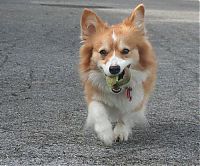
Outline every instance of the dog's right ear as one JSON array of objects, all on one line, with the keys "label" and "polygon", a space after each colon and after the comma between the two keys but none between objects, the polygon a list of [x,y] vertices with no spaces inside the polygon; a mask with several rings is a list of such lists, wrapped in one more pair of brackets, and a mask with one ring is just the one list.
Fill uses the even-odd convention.
[{"label": "dog's right ear", "polygon": [[97,32],[106,27],[105,23],[101,20],[101,18],[97,16],[94,12],[88,9],[84,9],[82,16],[80,26],[81,24],[81,39],[84,40],[93,35]]},{"label": "dog's right ear", "polygon": [[124,22],[125,24],[130,26],[130,25],[135,27],[136,28],[140,31],[145,33],[144,19],[145,9],[143,4],[139,4],[133,11],[129,17],[124,20]]}]

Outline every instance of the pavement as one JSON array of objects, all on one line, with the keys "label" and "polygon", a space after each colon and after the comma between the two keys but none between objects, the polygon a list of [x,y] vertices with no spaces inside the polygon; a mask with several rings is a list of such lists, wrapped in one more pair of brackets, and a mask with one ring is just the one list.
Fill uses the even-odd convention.
[{"label": "pavement", "polygon": [[150,126],[145,130],[139,127],[133,128],[133,134],[127,142],[119,143],[114,143],[112,147],[106,146],[99,141],[94,133],[84,131],[84,125],[87,114],[87,110],[78,74],[78,52],[80,45],[79,35],[80,31],[79,22],[81,13],[84,7],[90,8],[97,12],[102,18],[111,24],[119,22],[130,13],[131,9],[135,7],[138,1],[104,0],[99,1],[95,0],[91,1],[71,0],[67,1],[61,0],[0,0],[0,7],[0,165],[118,165],[191,165],[200,165],[199,158],[199,99],[198,95],[199,89],[199,25],[198,21],[199,2],[194,0],[142,1],[146,7],[146,26],[150,40],[155,48],[159,64],[157,86],[148,106],[147,116]]}]

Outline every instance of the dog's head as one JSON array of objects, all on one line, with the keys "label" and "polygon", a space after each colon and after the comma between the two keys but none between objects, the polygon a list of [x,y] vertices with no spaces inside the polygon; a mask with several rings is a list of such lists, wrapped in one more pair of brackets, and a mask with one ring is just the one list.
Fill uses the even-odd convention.
[{"label": "dog's head", "polygon": [[144,20],[144,16],[145,10],[143,4],[139,4],[132,12],[131,15],[118,24],[110,26],[106,24],[103,20],[92,11],[88,9],[84,9],[81,20],[81,37],[83,44],[82,54],[87,54],[85,55],[81,55],[82,61],[82,69],[80,70],[88,71],[92,69],[96,69],[100,71],[107,76],[111,77],[118,75],[122,78],[124,73],[125,68],[130,68],[141,65],[141,60],[144,59],[141,55],[141,49],[146,41],[145,33]]},{"label": "dog's head", "polygon": [[101,18],[96,15],[95,13],[88,9],[85,9],[82,15],[81,24],[81,37],[83,41],[89,42],[93,45],[92,54],[92,59],[105,74],[109,76],[113,75],[117,75],[121,73],[124,69],[124,68],[137,63],[139,59],[138,52],[137,48],[144,35],[144,6],[140,3],[133,11],[129,17],[125,19],[122,23],[116,25],[110,26],[103,22]]}]

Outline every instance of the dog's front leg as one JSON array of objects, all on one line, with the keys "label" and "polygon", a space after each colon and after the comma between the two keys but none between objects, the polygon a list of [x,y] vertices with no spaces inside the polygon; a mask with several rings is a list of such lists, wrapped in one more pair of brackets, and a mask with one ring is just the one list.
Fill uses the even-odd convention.
[{"label": "dog's front leg", "polygon": [[145,106],[140,109],[142,110],[138,110],[137,112],[131,112],[126,114],[122,117],[121,118],[116,125],[114,129],[114,137],[115,141],[127,141],[129,136],[131,133],[133,127],[137,124],[141,125],[145,127],[148,127],[148,122],[145,116]]},{"label": "dog's front leg", "polygon": [[105,105],[100,102],[96,101],[91,101],[88,107],[88,112],[87,123],[86,123],[88,127],[94,127],[94,129],[96,132],[100,140],[101,140],[107,145],[111,145],[113,141],[113,136],[112,125],[110,121],[109,122],[108,114],[106,110]]}]

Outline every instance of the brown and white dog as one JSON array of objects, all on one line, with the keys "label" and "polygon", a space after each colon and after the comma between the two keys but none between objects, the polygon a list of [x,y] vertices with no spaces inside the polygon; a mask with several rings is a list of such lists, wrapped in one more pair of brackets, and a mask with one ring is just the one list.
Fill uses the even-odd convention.
[{"label": "brown and white dog", "polygon": [[[88,115],[86,125],[93,128],[96,132],[98,137],[107,145],[111,145],[113,141],[119,141],[128,140],[128,136],[131,134],[131,130],[138,121],[144,122],[145,118],[145,108],[150,94],[154,86],[156,78],[156,68],[157,68],[155,55],[152,47],[145,34],[144,19],[144,14],[145,10],[143,4],[139,4],[133,11],[130,16],[118,24],[110,26],[106,23],[92,11],[88,9],[84,9],[81,20],[81,33],[82,45],[80,49],[80,76],[84,86],[85,97],[88,105]],[[112,77],[118,75],[123,76],[125,69],[130,71],[131,75],[130,81],[125,85],[113,89],[108,86],[106,82],[106,76]],[[117,122],[113,130],[111,122]]]}]

